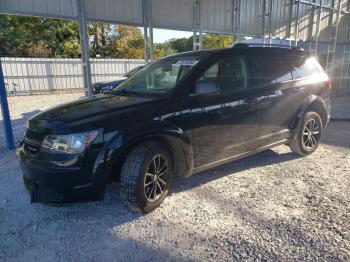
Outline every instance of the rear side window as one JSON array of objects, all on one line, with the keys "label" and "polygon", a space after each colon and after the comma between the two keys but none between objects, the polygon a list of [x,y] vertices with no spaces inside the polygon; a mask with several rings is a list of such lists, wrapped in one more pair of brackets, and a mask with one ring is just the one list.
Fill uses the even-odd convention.
[{"label": "rear side window", "polygon": [[293,56],[291,55],[287,57],[290,63],[293,67],[294,68],[293,77],[295,79],[305,78],[309,77],[313,77],[319,75],[323,73],[321,68],[316,59],[312,57],[306,58],[308,57],[297,56]]},{"label": "rear side window", "polygon": [[286,59],[283,54],[267,54],[265,55],[260,55],[255,57],[255,62],[259,75],[260,84],[264,85],[269,84],[276,84],[285,82],[293,79],[292,70],[291,66]]}]

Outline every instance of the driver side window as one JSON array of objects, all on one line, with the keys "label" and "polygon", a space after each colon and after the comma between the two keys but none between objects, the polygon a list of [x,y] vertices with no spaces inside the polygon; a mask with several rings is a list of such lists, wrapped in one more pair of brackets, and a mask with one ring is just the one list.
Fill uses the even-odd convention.
[{"label": "driver side window", "polygon": [[217,83],[220,89],[220,95],[227,95],[248,87],[248,67],[245,57],[238,55],[233,56],[227,56],[220,58],[209,67],[198,80],[201,81],[213,81]]}]

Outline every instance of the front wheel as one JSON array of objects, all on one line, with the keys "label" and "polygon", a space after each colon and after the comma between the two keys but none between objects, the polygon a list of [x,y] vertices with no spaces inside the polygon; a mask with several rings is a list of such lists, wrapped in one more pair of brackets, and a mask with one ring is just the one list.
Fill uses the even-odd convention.
[{"label": "front wheel", "polygon": [[139,145],[132,149],[125,161],[122,169],[120,181],[120,194],[123,201],[125,203],[131,208],[142,213],[149,213],[158,207],[163,201],[170,191],[173,174],[173,167],[171,155],[163,144],[156,142],[147,142]]},{"label": "front wheel", "polygon": [[323,132],[323,126],[322,121],[318,113],[314,112],[309,112],[305,114],[303,121],[300,124],[298,128],[296,136],[291,140],[290,145],[291,150],[295,153],[304,156],[308,155],[314,152],[318,148]]}]

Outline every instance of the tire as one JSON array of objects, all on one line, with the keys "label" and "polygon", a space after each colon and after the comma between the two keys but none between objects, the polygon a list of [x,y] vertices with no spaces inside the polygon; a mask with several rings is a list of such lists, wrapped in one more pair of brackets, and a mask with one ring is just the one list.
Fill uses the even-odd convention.
[{"label": "tire", "polygon": [[[302,156],[306,156],[313,153],[318,147],[323,134],[323,124],[320,116],[317,112],[310,111],[304,115],[304,118],[298,126],[296,135],[292,138],[289,145],[292,152]],[[309,128],[314,124],[315,129]]]},{"label": "tire", "polygon": [[162,143],[156,142],[145,142],[134,147],[126,158],[122,168],[120,180],[120,195],[123,202],[133,210],[144,213],[149,213],[156,209],[170,192],[172,183],[173,173],[173,163],[171,155],[167,149]]}]

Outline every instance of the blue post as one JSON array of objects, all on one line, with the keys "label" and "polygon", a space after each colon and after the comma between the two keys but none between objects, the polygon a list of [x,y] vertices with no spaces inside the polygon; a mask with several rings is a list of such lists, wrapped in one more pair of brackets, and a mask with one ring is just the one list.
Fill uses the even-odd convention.
[{"label": "blue post", "polygon": [[9,110],[7,98],[7,95],[5,86],[4,79],[1,62],[1,58],[0,60],[0,95],[1,107],[3,118],[3,122],[4,126],[5,136],[7,147],[10,150],[15,149],[15,145],[13,135],[11,120]]}]

